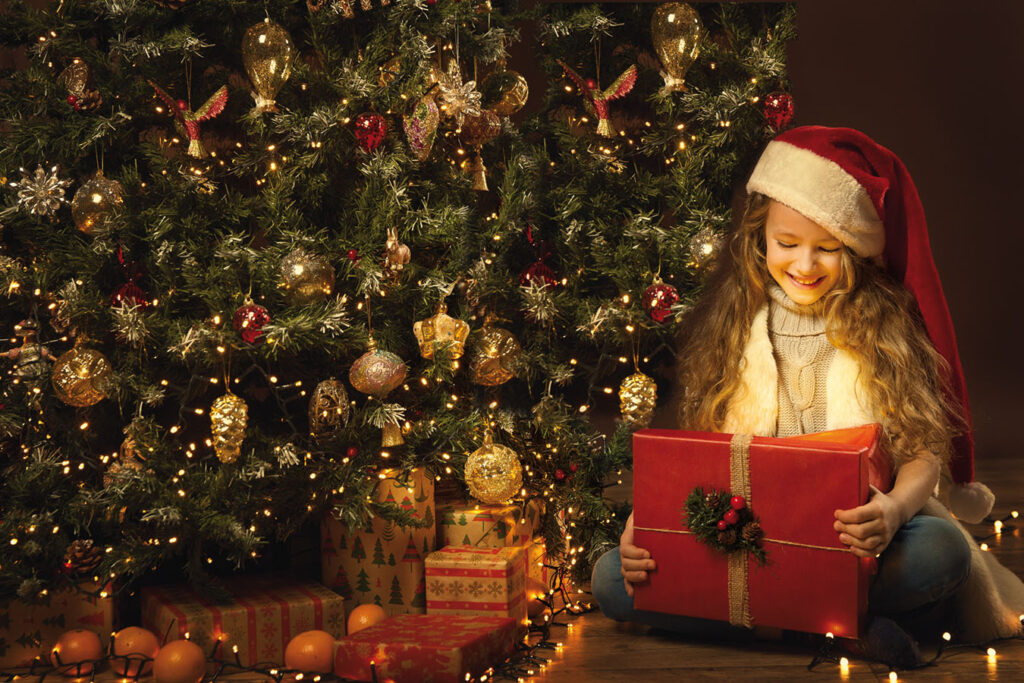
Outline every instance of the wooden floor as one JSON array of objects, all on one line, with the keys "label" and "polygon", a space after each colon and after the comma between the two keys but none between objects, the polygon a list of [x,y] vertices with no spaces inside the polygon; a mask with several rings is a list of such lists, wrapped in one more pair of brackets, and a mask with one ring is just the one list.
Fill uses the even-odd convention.
[{"label": "wooden floor", "polygon": [[[669,636],[648,634],[646,627],[617,623],[595,612],[567,620],[571,626],[551,635],[565,643],[560,651],[550,654],[551,663],[532,680],[550,683],[660,682],[742,680],[773,681],[800,679],[851,681],[888,680],[889,668],[851,658],[848,672],[844,675],[836,663],[822,663],[809,672],[807,668],[815,653],[813,649],[796,647],[777,642],[736,643],[688,640]],[[993,642],[996,653],[994,664],[981,649],[952,649],[946,651],[934,666],[898,674],[901,681],[1024,681],[1024,641]],[[1017,509],[1022,512],[1018,528],[989,539],[988,544],[1004,564],[1024,577],[1024,461],[1007,459],[978,462],[977,478],[990,486],[997,495],[993,517],[1002,517]],[[622,488],[611,492],[612,497],[629,496],[629,481]],[[991,533],[992,527],[971,527],[978,537]]]}]

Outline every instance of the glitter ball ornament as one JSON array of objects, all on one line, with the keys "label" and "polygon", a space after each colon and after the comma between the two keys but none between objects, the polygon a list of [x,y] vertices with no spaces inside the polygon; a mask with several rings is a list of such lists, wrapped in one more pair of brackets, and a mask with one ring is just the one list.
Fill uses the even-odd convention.
[{"label": "glitter ball ornament", "polygon": [[93,405],[107,396],[112,372],[111,365],[104,355],[97,350],[76,346],[60,356],[55,363],[51,379],[54,390],[59,399],[68,404],[77,407],[85,407]]},{"label": "glitter ball ornament", "polygon": [[111,295],[110,302],[111,307],[136,306],[144,309],[149,306],[149,302],[146,298],[145,292],[133,281],[130,281],[118,286]]},{"label": "glitter ball ornament", "polygon": [[671,315],[671,308],[679,299],[679,294],[675,287],[657,279],[654,284],[648,287],[643,294],[642,303],[644,309],[652,319],[659,323],[664,322],[667,317]]},{"label": "glitter ball ornament", "polygon": [[414,323],[413,332],[418,342],[422,357],[426,359],[432,359],[437,348],[447,348],[449,357],[453,362],[464,354],[465,342],[469,333],[469,325],[465,322],[447,315],[445,306],[442,302],[434,316]]},{"label": "glitter ball ornament", "polygon": [[350,408],[348,395],[344,385],[340,380],[331,378],[320,382],[313,391],[308,407],[309,427],[311,434],[318,440],[332,435],[348,423],[350,416]]},{"label": "glitter ball ornament", "polygon": [[645,374],[639,371],[624,379],[619,389],[620,411],[624,420],[638,427],[646,427],[652,419],[657,399],[657,386],[653,379]]},{"label": "glitter ball ornament", "polygon": [[525,106],[529,95],[529,86],[525,78],[516,71],[501,69],[490,73],[481,83],[482,105],[500,116],[509,116],[517,112]]},{"label": "glitter ball ornament", "polygon": [[378,349],[375,340],[371,337],[368,343],[368,350],[354,362],[350,369],[349,376],[350,383],[356,390],[380,399],[402,384],[406,376],[407,370],[405,363],[396,354]]},{"label": "glitter ball ornament", "polygon": [[22,173],[22,180],[15,182],[11,182],[10,186],[16,189],[19,207],[34,215],[53,216],[64,201],[65,189],[71,182],[57,177],[57,166],[53,166],[48,173],[40,166],[30,175],[24,168],[19,169]]},{"label": "glitter ball ornament", "polygon": [[467,116],[462,124],[460,137],[465,144],[475,146],[485,144],[495,139],[501,132],[500,118],[492,111],[484,109],[477,115]]},{"label": "glitter ball ornament", "polygon": [[374,112],[368,112],[358,115],[354,121],[355,135],[358,144],[365,152],[373,152],[383,143],[387,133],[387,123],[383,116]]},{"label": "glitter ball ornament", "polygon": [[105,226],[115,211],[123,207],[123,188],[119,182],[105,178],[102,171],[98,171],[92,179],[82,185],[75,194],[71,203],[72,216],[77,228],[86,234],[91,234],[95,230]]},{"label": "glitter ball ornament", "polygon": [[465,480],[473,497],[487,504],[503,504],[518,493],[522,486],[522,466],[518,455],[511,449],[505,446],[493,443],[490,431],[485,434],[484,444],[468,456],[464,469]]},{"label": "glitter ball ornament", "polygon": [[762,111],[771,130],[777,133],[787,128],[793,119],[795,111],[794,101],[792,95],[786,92],[776,91],[765,96],[762,105]]},{"label": "glitter ball ornament", "polygon": [[519,363],[522,347],[511,332],[503,328],[486,325],[479,333],[474,346],[470,367],[472,382],[486,386],[496,386],[504,383],[512,378]]},{"label": "glitter ball ornament", "polygon": [[689,264],[697,270],[707,269],[716,259],[721,249],[722,239],[720,235],[710,228],[706,227],[697,231],[690,240],[690,257]]},{"label": "glitter ball ornament", "polygon": [[329,261],[323,256],[310,254],[299,248],[290,253],[283,259],[281,267],[282,286],[289,294],[291,301],[296,304],[303,305],[321,301],[332,293],[335,282],[335,271]]},{"label": "glitter ball ornament", "polygon": [[221,396],[214,401],[210,410],[211,428],[213,439],[213,444],[217,457],[222,463],[229,464],[234,462],[238,459],[247,424],[248,410],[245,401],[232,393],[228,393]]},{"label": "glitter ball ornament", "polygon": [[232,323],[234,328],[245,342],[251,344],[260,344],[263,340],[263,328],[271,319],[268,310],[264,307],[249,301],[238,308],[234,314]]},{"label": "glitter ball ornament", "polygon": [[684,90],[684,78],[686,73],[699,56],[700,42],[705,32],[698,14],[694,8],[685,3],[669,2],[658,6],[652,16],[651,23],[652,42],[664,69],[661,74],[665,82],[664,89],[668,91]]},{"label": "glitter ball ornament", "polygon": [[440,115],[437,103],[432,95],[421,97],[412,112],[403,117],[403,128],[411,151],[416,159],[422,162],[428,159],[435,139],[440,120]]},{"label": "glitter ball ornament", "polygon": [[267,18],[248,29],[243,37],[241,49],[245,68],[253,87],[253,95],[255,102],[254,113],[259,114],[270,111],[277,111],[275,97],[289,77],[295,50],[293,43],[287,31],[278,24]]}]

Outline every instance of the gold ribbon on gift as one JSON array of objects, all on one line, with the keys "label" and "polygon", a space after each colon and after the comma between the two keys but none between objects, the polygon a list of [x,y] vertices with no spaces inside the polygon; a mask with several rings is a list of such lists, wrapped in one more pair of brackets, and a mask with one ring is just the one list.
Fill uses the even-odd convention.
[{"label": "gold ribbon on gift", "polygon": [[[750,613],[749,602],[749,563],[747,550],[736,550],[728,554],[728,576],[729,620],[730,624],[752,628],[754,624]],[[734,495],[743,496],[749,506],[751,505],[750,456],[749,451],[753,436],[748,434],[734,434],[730,442],[730,492]],[[761,542],[826,551],[847,552],[844,548],[814,545],[778,539],[762,538]],[[635,526],[634,530],[693,535],[693,531],[685,530],[652,528]]]}]

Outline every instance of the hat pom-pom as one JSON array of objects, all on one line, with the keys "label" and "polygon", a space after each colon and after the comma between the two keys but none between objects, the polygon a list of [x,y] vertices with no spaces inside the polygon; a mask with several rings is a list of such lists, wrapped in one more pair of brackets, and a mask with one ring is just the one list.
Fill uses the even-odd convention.
[{"label": "hat pom-pom", "polygon": [[979,523],[991,512],[995,498],[993,493],[985,484],[976,481],[963,484],[955,484],[950,490],[950,509],[957,518],[965,522],[975,524]]}]

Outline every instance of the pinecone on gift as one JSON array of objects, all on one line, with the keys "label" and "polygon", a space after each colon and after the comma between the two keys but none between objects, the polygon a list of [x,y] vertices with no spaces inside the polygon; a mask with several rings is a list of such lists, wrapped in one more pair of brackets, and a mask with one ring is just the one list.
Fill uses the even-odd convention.
[{"label": "pinecone on gift", "polygon": [[763,535],[763,531],[758,522],[752,521],[744,525],[741,532],[744,540],[750,543],[755,544],[759,543]]},{"label": "pinecone on gift", "polygon": [[72,542],[65,551],[65,565],[72,574],[87,574],[95,570],[102,558],[102,553],[100,549],[95,547],[92,539],[80,539]]},{"label": "pinecone on gift", "polygon": [[737,540],[737,535],[735,529],[726,529],[728,530],[718,532],[718,540],[721,545],[728,548],[734,546]]}]

